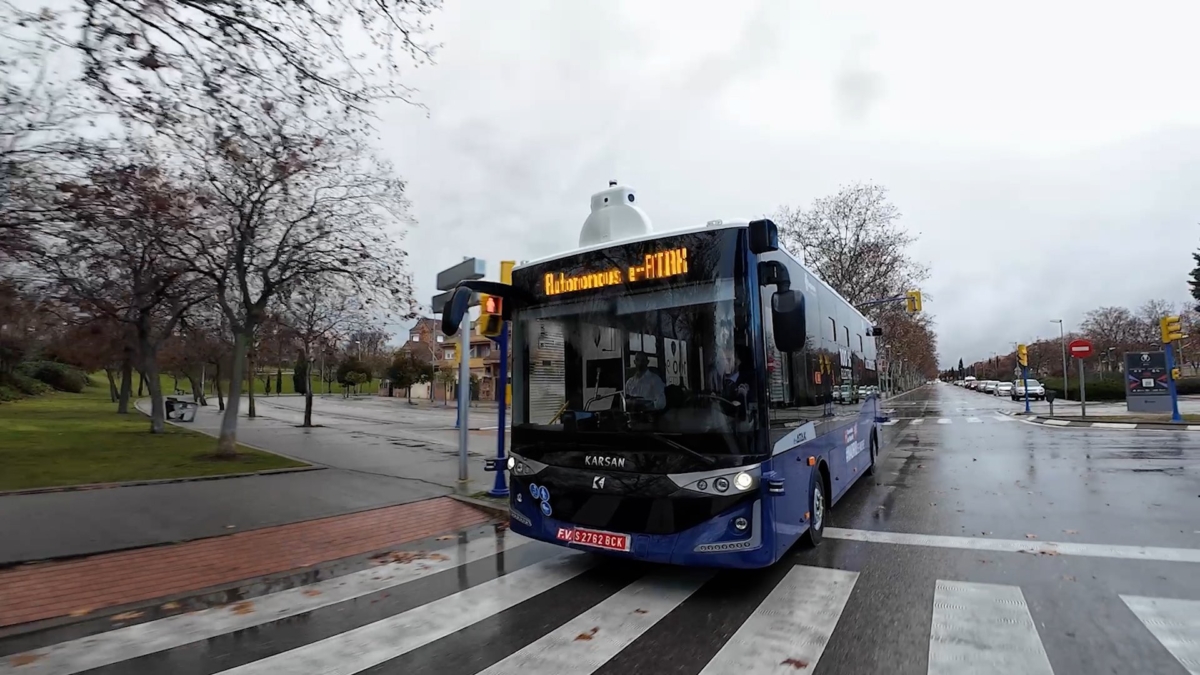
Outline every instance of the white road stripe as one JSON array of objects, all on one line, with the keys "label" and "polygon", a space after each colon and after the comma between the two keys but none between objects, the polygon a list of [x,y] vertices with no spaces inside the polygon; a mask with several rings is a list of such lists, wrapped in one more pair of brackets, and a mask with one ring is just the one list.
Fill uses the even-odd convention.
[{"label": "white road stripe", "polygon": [[1052,419],[1048,419],[1044,421],[1044,424],[1054,426],[1069,426],[1070,422],[1066,420]]},{"label": "white road stripe", "polygon": [[526,647],[483,671],[480,675],[590,675],[667,615],[712,577],[713,572],[705,570],[673,570],[655,573],[644,577]]},{"label": "white road stripe", "polygon": [[447,597],[353,630],[223,672],[227,674],[300,675],[305,674],[350,675],[400,656],[506,610],[572,579],[595,565],[596,560],[588,555],[572,554],[530,566]]},{"label": "white road stripe", "polygon": [[916,418],[911,421],[910,426],[913,426],[922,424],[924,420],[924,418]]},{"label": "white road stripe", "polygon": [[937,535],[930,535],[835,528],[826,527],[823,536],[830,538],[865,542],[1004,552],[1012,552],[1045,555],[1063,555],[1172,562],[1200,563],[1200,549],[1094,544],[1066,542],[1046,542]]},{"label": "white road stripe", "polygon": [[1121,595],[1120,597],[1152,634],[1180,663],[1192,675],[1200,675],[1200,642],[1197,638],[1200,634],[1200,601],[1144,597]]},{"label": "white road stripe", "polygon": [[967,420],[968,423],[982,423],[981,419],[977,417],[968,417]]},{"label": "white road stripe", "polygon": [[531,540],[509,532],[502,537],[489,534],[459,546],[440,549],[406,562],[395,562],[252,599],[245,605],[219,607],[178,615],[77,639],[18,655],[21,661],[29,661],[29,665],[19,668],[9,667],[10,659],[0,660],[0,674],[19,672],[23,675],[50,673],[67,675],[116,663],[284,619],[373,593],[397,587],[525,544]]},{"label": "white road stripe", "polygon": [[857,580],[859,573],[818,567],[796,566],[786,575],[701,672],[701,675],[744,675],[748,673],[788,673],[813,671],[833,631]]},{"label": "white road stripe", "polygon": [[957,675],[961,673],[980,675],[1054,675],[1020,588],[1015,586],[937,580],[934,595],[928,671],[929,675]]},{"label": "white road stripe", "polygon": [[882,423],[883,426],[890,426],[898,424],[900,420],[898,419],[891,419],[887,421]]},{"label": "white road stripe", "polygon": [[938,424],[951,424],[952,422],[953,421],[949,418],[939,418],[937,421]]},{"label": "white road stripe", "polygon": [[1123,429],[1136,429],[1137,425],[1132,423],[1119,423],[1095,422],[1090,425],[1094,428]]},{"label": "white road stripe", "polygon": [[992,417],[998,421],[1006,422],[1013,421],[1011,417],[1004,415],[995,415]]},{"label": "white road stripe", "polygon": [[1200,431],[1200,425],[1188,425],[1187,429],[1190,431]]}]

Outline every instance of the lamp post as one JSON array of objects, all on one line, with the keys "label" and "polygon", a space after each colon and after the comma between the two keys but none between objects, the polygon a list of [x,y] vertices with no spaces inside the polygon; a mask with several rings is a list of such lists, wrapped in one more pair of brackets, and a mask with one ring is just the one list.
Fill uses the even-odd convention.
[{"label": "lamp post", "polygon": [[1064,387],[1063,395],[1064,399],[1068,396],[1069,390],[1068,359],[1067,361],[1067,348],[1065,338],[1064,319],[1050,320],[1060,325],[1060,340],[1062,352]]}]

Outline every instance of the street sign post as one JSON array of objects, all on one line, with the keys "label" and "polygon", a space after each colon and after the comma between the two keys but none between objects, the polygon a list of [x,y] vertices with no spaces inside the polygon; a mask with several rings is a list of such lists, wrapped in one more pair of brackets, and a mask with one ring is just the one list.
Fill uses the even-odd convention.
[{"label": "street sign post", "polygon": [[[457,425],[459,432],[459,461],[457,487],[460,494],[469,493],[468,465],[469,428],[468,419],[470,396],[470,312],[464,312],[461,326],[459,327],[460,341],[458,348],[459,368],[457,406]],[[485,276],[486,261],[475,258],[466,258],[461,262],[437,274],[437,289],[441,291],[451,291],[462,281],[479,279]],[[432,298],[435,306],[441,298],[442,306],[448,298],[445,293]]]},{"label": "street sign post", "polygon": [[[495,497],[504,497],[510,493],[505,481],[506,455],[505,449],[506,427],[506,411],[508,399],[508,367],[509,329],[508,322],[502,320],[499,336],[495,338],[499,354],[499,380],[496,389],[498,396],[498,431],[495,482],[488,494]],[[511,284],[511,274],[515,261],[501,261],[500,283]],[[494,298],[497,304],[492,307],[484,307],[484,312],[500,313],[499,298]]]},{"label": "street sign post", "polygon": [[1068,349],[1071,355],[1078,360],[1079,367],[1081,416],[1086,417],[1086,393],[1085,380],[1084,359],[1092,355],[1094,349],[1093,345],[1089,340],[1083,339],[1076,339],[1069,343]]}]

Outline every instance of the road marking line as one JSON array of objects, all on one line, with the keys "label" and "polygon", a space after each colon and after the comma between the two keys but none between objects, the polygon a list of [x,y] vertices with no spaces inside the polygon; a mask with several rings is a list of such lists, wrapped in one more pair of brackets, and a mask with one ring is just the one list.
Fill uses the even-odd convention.
[{"label": "road marking line", "polygon": [[930,639],[928,675],[955,675],[966,672],[982,675],[1008,675],[1012,673],[1053,675],[1053,671],[1022,593],[1019,587],[993,584],[946,581],[938,579],[936,583]]},{"label": "road marking line", "polygon": [[1076,543],[1072,542],[1046,542],[939,535],[931,535],[835,528],[827,527],[823,535],[830,538],[865,542],[975,550],[982,550],[1050,555],[1063,555],[1172,562],[1200,563],[1200,549]]},{"label": "road marking line", "polygon": [[1121,429],[1136,429],[1138,425],[1130,423],[1119,423],[1099,422],[1095,422],[1090,425],[1094,428]]},{"label": "road marking line", "polygon": [[900,419],[891,419],[887,421],[882,423],[883,426],[891,426],[899,423]]},{"label": "road marking line", "polygon": [[704,668],[700,675],[743,675],[750,673],[813,671],[842,613],[859,575],[855,572],[798,565],[793,567]]},{"label": "road marking line", "polygon": [[492,534],[472,540],[464,546],[454,546],[429,552],[425,557],[414,556],[412,561],[391,563],[251,599],[253,611],[246,613],[227,606],[186,613],[73,640],[17,655],[37,659],[18,670],[10,670],[4,661],[0,662],[0,673],[19,672],[23,675],[42,673],[70,674],[110,665],[295,616],[373,593],[393,588],[515,548],[532,541],[510,532],[499,538]]},{"label": "road marking line", "polygon": [[937,421],[938,424],[951,424],[952,420],[948,418],[939,418]]},{"label": "road marking line", "polygon": [[1119,595],[1124,602],[1150,632],[1179,662],[1192,675],[1200,675],[1200,641],[1196,640],[1200,632],[1200,601]]},{"label": "road marking line", "polygon": [[1047,425],[1056,426],[1068,426],[1072,423],[1068,420],[1050,419],[1046,419],[1043,423]]},{"label": "road marking line", "polygon": [[554,588],[585,572],[597,563],[595,557],[575,554],[538,563],[419,607],[319,641],[225,671],[221,675],[254,673],[299,675],[307,673],[326,675],[352,675],[405,654],[497,614]]},{"label": "road marking line", "polygon": [[1200,431],[1200,425],[1188,425],[1188,427],[1187,427],[1189,431]]},{"label": "road marking line", "polygon": [[922,424],[924,420],[924,418],[916,418],[911,421],[910,426],[913,426]]},{"label": "road marking line", "polygon": [[981,419],[977,417],[968,417],[967,420],[968,423],[982,423]]},{"label": "road marking line", "polygon": [[[712,577],[714,572],[706,570],[670,570],[649,575],[633,583],[524,648],[483,671],[479,675],[590,675],[675,609]],[[587,640],[578,639],[586,634]]]},{"label": "road marking line", "polygon": [[993,415],[993,419],[1003,422],[1010,422],[1014,419],[1006,415]]}]

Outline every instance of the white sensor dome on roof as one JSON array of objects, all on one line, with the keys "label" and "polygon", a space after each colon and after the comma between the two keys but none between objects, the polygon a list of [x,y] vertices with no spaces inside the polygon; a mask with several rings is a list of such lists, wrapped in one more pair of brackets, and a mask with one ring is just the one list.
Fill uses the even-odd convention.
[{"label": "white sensor dome on roof", "polygon": [[591,196],[591,212],[582,227],[578,244],[583,247],[640,236],[653,232],[649,217],[638,207],[634,189],[627,186],[617,185],[616,181],[610,181],[609,188]]}]

